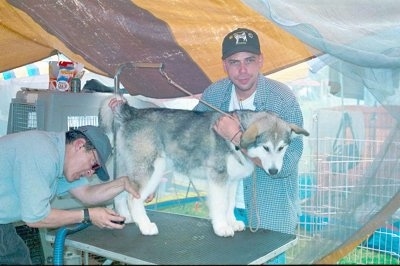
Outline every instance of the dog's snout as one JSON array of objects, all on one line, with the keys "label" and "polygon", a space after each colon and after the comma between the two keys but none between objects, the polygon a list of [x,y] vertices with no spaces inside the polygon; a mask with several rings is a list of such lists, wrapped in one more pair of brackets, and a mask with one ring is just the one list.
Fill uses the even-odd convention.
[{"label": "dog's snout", "polygon": [[269,170],[268,168],[268,173],[271,175],[276,175],[278,173],[278,169],[274,168],[270,168]]}]

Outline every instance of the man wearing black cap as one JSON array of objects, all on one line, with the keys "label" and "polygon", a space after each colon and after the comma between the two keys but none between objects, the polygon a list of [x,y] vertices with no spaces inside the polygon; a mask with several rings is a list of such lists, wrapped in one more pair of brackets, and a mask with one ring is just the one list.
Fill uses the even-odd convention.
[{"label": "man wearing black cap", "polygon": [[[16,232],[13,223],[21,221],[25,222],[28,226],[38,228],[54,228],[82,222],[90,222],[101,228],[120,229],[125,226],[114,222],[122,222],[126,219],[111,209],[96,206],[112,199],[124,190],[139,198],[135,185],[126,177],[121,177],[109,182],[89,186],[87,179],[82,177],[91,177],[95,172],[102,181],[108,181],[110,178],[105,165],[112,151],[109,139],[100,128],[93,126],[83,126],[73,130],[62,132],[28,131],[6,135],[0,138],[0,264],[31,264],[30,255],[28,248]],[[64,210],[52,208],[51,201],[56,195],[61,195],[68,192],[87,206],[93,206],[84,210]]]},{"label": "man wearing black cap", "polygon": [[[301,110],[295,96],[287,86],[282,83],[267,78],[260,73],[264,60],[258,36],[254,31],[244,28],[239,28],[225,35],[222,45],[222,61],[223,67],[228,76],[210,85],[202,94],[202,100],[224,111],[229,111],[241,109],[248,109],[258,111],[270,111],[275,113],[287,122],[303,127],[303,118]],[[286,152],[282,169],[278,175],[271,176],[260,167],[256,167],[255,177],[249,177],[243,180],[238,189],[235,214],[238,219],[242,220],[249,226],[253,228],[263,228],[290,234],[295,234],[298,218],[298,169],[298,163],[303,151],[303,142],[301,138],[295,138],[290,144]],[[215,124],[214,130],[223,137],[238,146],[241,134],[237,134],[240,130],[239,123],[226,115]],[[193,110],[205,111],[212,110],[208,106],[200,102]],[[274,259],[271,263],[285,264],[284,254]]]}]

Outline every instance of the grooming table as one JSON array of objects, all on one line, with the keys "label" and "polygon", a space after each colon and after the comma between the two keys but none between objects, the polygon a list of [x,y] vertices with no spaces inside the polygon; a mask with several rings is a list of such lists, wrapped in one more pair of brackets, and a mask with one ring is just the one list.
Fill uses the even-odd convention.
[{"label": "grooming table", "polygon": [[[234,237],[225,238],[216,236],[213,231],[211,221],[207,219],[148,210],[147,212],[150,219],[157,224],[160,233],[155,236],[143,236],[135,224],[127,224],[123,230],[117,230],[101,229],[93,225],[76,233],[67,235],[65,242],[66,246],[128,264],[182,264],[186,265],[203,264],[215,265],[220,264],[260,264],[265,262],[295,245],[297,241],[296,236],[267,230],[259,230],[253,233],[249,228],[242,232],[236,232]],[[57,230],[48,230],[46,237],[47,241],[54,242]]]}]

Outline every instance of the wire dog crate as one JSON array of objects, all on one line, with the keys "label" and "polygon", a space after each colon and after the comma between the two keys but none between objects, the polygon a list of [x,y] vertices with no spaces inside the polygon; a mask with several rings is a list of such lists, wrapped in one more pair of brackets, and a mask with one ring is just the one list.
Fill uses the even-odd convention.
[{"label": "wire dog crate", "polygon": [[[288,257],[294,260],[305,248],[310,243],[327,235],[327,231],[334,229],[331,235],[343,236],[350,231],[354,232],[364,224],[394,196],[400,189],[399,165],[400,151],[400,136],[395,131],[392,137],[390,133],[395,121],[384,109],[379,108],[351,106],[339,112],[349,112],[360,111],[364,119],[362,131],[364,135],[362,139],[339,138],[341,142],[347,144],[339,157],[333,149],[336,138],[323,136],[311,137],[305,140],[305,145],[310,144],[299,163],[304,166],[299,176],[299,182],[301,206],[301,213],[297,234],[299,238],[299,244],[288,252]],[[371,235],[366,235],[364,240],[356,249],[341,260],[342,263],[351,264],[400,264],[400,214],[399,209]],[[358,143],[357,151],[348,143]],[[386,143],[389,138],[394,138],[388,146]]]}]

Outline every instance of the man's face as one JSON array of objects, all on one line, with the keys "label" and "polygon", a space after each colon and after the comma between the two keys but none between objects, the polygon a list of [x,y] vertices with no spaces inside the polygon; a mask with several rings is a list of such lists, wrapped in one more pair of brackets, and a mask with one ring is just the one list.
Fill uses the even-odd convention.
[{"label": "man's face", "polygon": [[261,68],[263,64],[263,56],[247,52],[240,52],[230,56],[223,61],[224,69],[231,80],[235,85],[238,90],[245,91],[255,91],[256,87],[256,82]]},{"label": "man's face", "polygon": [[73,182],[71,181],[77,180],[84,176],[92,176],[95,172],[100,166],[98,156],[96,150],[88,150],[84,147],[85,141],[82,139],[78,139],[72,143],[66,151],[66,155],[64,165],[64,174],[68,181]]}]

